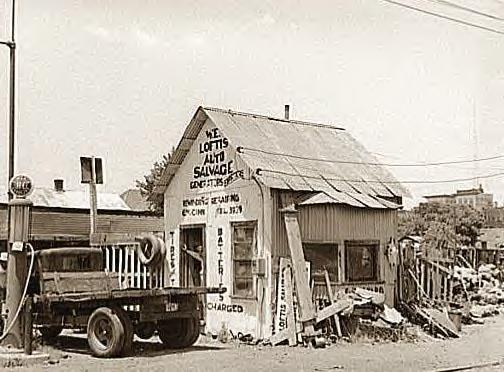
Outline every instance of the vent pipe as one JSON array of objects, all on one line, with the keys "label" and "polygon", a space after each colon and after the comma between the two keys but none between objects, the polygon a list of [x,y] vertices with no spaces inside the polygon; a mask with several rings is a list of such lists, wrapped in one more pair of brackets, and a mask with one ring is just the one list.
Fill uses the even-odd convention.
[{"label": "vent pipe", "polygon": [[285,116],[284,116],[286,120],[289,120],[290,112],[290,105],[285,105]]}]

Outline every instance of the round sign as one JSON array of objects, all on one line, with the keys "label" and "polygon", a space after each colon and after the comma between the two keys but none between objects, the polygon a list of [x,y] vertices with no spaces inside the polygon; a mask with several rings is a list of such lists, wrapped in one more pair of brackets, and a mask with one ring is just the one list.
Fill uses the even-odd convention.
[{"label": "round sign", "polygon": [[33,182],[31,178],[27,176],[23,175],[19,175],[12,178],[9,183],[9,189],[13,195],[19,198],[24,198],[28,196],[33,190]]}]

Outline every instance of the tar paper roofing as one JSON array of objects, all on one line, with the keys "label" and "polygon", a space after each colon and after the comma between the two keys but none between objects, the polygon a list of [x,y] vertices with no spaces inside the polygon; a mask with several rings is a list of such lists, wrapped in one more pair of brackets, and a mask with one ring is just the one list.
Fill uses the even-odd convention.
[{"label": "tar paper roofing", "polygon": [[[316,196],[312,203],[341,203],[358,207],[387,208],[398,207],[382,198],[409,196],[408,191],[357,141],[344,129],[328,125],[268,117],[266,116],[207,107],[199,107],[185,131],[154,191],[158,196],[164,192],[192,146],[207,119],[211,120],[224,136],[228,138],[230,145],[238,151],[238,155],[256,174],[257,179],[267,187],[278,189],[314,192]],[[303,204],[311,204],[308,199]]]}]

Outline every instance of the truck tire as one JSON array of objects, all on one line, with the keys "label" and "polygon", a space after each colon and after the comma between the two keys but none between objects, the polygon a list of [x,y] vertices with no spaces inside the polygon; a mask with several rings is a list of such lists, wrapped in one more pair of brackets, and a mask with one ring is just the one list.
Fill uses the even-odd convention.
[{"label": "truck tire", "polygon": [[154,335],[156,328],[155,324],[151,322],[145,322],[141,323],[138,323],[135,328],[135,333],[137,336],[143,340],[147,340],[151,338]]},{"label": "truck tire", "polygon": [[199,319],[195,317],[190,318],[177,318],[164,321],[158,325],[158,334],[163,344],[169,348],[178,349],[189,347],[195,343],[199,337],[200,332],[199,327]]},{"label": "truck tire", "polygon": [[161,259],[161,249],[159,241],[157,237],[153,235],[150,235],[145,237],[141,240],[137,251],[140,262],[145,266],[150,267],[156,267],[160,263]]},{"label": "truck tire", "polygon": [[105,307],[101,307],[94,311],[89,318],[87,328],[87,335],[88,343],[93,354],[98,357],[106,358],[118,356],[122,351],[125,339],[125,330],[119,317],[112,309]]},{"label": "truck tire", "polygon": [[124,343],[122,349],[121,355],[126,356],[132,354],[133,350],[134,327],[132,322],[126,311],[120,307],[114,307],[113,309],[114,313],[118,316],[123,326],[124,330]]},{"label": "truck tire", "polygon": [[63,328],[60,326],[46,326],[39,328],[39,330],[43,339],[47,340],[51,340],[55,338],[61,333]]}]

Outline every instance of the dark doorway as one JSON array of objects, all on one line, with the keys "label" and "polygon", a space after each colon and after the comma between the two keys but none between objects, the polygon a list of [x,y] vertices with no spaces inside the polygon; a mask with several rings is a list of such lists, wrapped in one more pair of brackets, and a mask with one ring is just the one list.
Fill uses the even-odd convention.
[{"label": "dark doorway", "polygon": [[180,235],[180,283],[181,287],[185,287],[206,286],[206,272],[205,263],[206,259],[205,234],[205,225],[192,225],[190,226],[181,226]]}]

